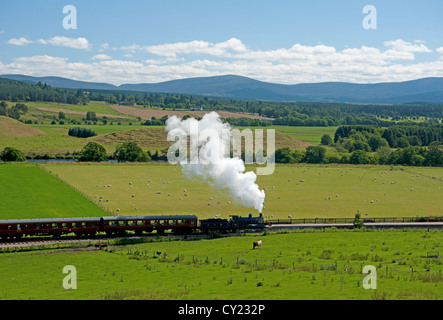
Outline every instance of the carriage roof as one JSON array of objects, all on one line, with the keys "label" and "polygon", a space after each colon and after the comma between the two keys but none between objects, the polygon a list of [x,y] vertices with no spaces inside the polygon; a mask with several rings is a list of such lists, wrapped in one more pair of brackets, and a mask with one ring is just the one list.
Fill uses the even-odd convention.
[{"label": "carriage roof", "polygon": [[[77,218],[46,218],[24,219],[10,219],[0,220],[0,224],[29,224],[38,223],[42,224],[47,223],[55,223],[78,222],[96,222],[100,221],[101,217],[79,217]],[[193,215],[157,215],[155,216],[111,216],[103,217],[103,221],[122,220],[124,221],[129,220],[178,220],[197,219],[197,216]]]},{"label": "carriage roof", "polygon": [[49,223],[54,223],[75,222],[85,222],[96,221],[96,222],[100,221],[100,217],[79,217],[77,218],[46,218],[24,219],[12,219],[0,220],[0,224],[25,224],[42,223],[40,224]]},{"label": "carriage roof", "polygon": [[104,222],[105,221],[118,220],[125,220],[123,221],[130,220],[180,220],[197,219],[197,216],[193,215],[157,215],[155,216],[111,216],[103,217]]}]

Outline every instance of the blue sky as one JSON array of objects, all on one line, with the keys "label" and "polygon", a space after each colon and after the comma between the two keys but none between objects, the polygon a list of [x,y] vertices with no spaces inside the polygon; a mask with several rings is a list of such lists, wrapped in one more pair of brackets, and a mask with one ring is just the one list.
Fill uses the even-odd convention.
[{"label": "blue sky", "polygon": [[[443,76],[443,20],[439,17],[443,10],[443,2],[436,0],[410,1],[406,0],[364,1],[357,0],[323,1],[200,0],[124,1],[62,1],[58,0],[26,1],[17,0],[2,3],[0,14],[0,74],[17,73],[39,76],[54,75],[89,81],[100,81],[118,84],[124,83],[155,82],[190,77],[229,74],[237,74],[275,83],[291,83],[333,81],[345,81],[365,83],[408,80],[429,76]],[[77,29],[64,30],[62,22],[66,15],[61,12],[65,5],[74,5],[77,11]],[[366,5],[373,5],[377,11],[377,29],[363,29],[362,22],[366,15],[362,11]]]}]

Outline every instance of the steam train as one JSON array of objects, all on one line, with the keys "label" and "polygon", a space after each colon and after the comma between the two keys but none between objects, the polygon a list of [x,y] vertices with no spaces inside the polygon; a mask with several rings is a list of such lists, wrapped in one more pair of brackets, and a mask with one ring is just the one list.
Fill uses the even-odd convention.
[{"label": "steam train", "polygon": [[265,228],[263,216],[254,217],[250,214],[247,218],[235,215],[231,216],[230,219],[208,219],[198,220],[197,215],[169,215],[147,216],[123,216],[68,218],[28,219],[16,219],[0,220],[0,237],[2,240],[11,239],[19,239],[25,236],[51,236],[58,238],[63,235],[74,233],[77,237],[86,236],[94,237],[98,232],[103,232],[110,236],[123,236],[129,232],[133,232],[137,235],[155,232],[158,234],[163,234],[167,231],[176,234],[185,234],[219,232],[224,233],[250,229],[261,229]]}]

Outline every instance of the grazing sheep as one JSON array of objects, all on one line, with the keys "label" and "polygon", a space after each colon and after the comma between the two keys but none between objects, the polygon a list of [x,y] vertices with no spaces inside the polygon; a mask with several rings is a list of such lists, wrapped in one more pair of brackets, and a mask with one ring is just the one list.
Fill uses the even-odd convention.
[{"label": "grazing sheep", "polygon": [[262,243],[262,240],[258,240],[260,241],[254,241],[253,244],[253,249],[255,249],[255,247],[261,247]]}]

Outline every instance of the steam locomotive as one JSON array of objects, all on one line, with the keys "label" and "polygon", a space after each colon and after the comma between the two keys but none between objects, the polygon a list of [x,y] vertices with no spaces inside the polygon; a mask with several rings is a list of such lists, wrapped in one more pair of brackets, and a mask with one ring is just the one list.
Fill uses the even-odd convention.
[{"label": "steam locomotive", "polygon": [[0,220],[0,237],[2,240],[9,239],[19,239],[25,236],[51,236],[58,238],[63,235],[73,233],[79,237],[84,236],[94,237],[98,232],[103,232],[110,236],[123,236],[128,232],[133,232],[137,235],[155,232],[158,234],[163,234],[167,231],[171,231],[175,234],[184,234],[218,232],[235,232],[239,230],[254,229],[261,229],[265,228],[263,216],[254,217],[250,214],[247,218],[235,215],[230,217],[230,219],[205,219],[199,221],[197,215],[169,215],[147,216],[123,216],[101,217],[58,218],[38,219],[16,219]]}]

